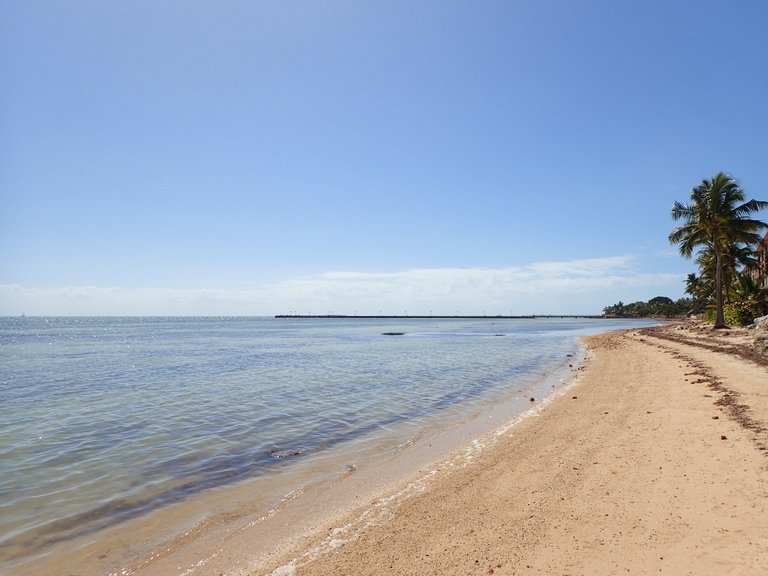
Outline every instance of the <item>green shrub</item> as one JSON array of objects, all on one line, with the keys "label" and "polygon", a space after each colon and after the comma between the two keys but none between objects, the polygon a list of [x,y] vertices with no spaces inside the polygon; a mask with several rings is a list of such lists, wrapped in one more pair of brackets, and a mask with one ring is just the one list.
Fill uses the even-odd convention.
[{"label": "green shrub", "polygon": [[745,326],[750,324],[753,322],[754,318],[752,311],[748,305],[744,303],[738,302],[739,303],[724,304],[724,317],[726,324],[733,326]]},{"label": "green shrub", "polygon": [[[746,326],[752,323],[755,317],[753,311],[749,305],[745,303],[737,302],[738,303],[724,304],[723,310],[725,323],[730,326]],[[714,306],[707,308],[702,314],[702,320],[705,322],[715,324],[716,312]]]}]

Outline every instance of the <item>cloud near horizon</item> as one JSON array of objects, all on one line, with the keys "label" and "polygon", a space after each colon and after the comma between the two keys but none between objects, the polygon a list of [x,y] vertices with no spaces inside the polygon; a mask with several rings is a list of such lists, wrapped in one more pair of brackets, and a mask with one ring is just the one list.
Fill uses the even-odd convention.
[{"label": "cloud near horizon", "polygon": [[649,298],[665,291],[679,292],[682,278],[679,274],[645,272],[638,269],[633,256],[612,257],[535,263],[499,268],[428,268],[389,272],[332,271],[308,276],[299,276],[251,290],[211,289],[122,288],[89,286],[63,287],[26,287],[16,284],[0,285],[0,315],[270,315],[278,313],[399,314],[509,314],[599,314],[603,307],[619,300],[630,301]]}]

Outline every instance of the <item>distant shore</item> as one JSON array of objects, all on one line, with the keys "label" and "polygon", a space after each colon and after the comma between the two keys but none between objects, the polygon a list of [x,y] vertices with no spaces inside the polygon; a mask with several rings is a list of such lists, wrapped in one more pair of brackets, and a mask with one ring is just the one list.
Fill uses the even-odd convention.
[{"label": "distant shore", "polygon": [[[768,558],[768,399],[765,393],[768,365],[747,361],[746,339],[737,331],[716,335],[707,328],[678,325],[585,337],[591,357],[579,372],[578,383],[540,412],[495,436],[479,440],[486,447],[449,474],[440,466],[421,472],[422,488],[406,494],[417,480],[405,485],[399,493],[363,504],[355,513],[328,526],[250,573],[282,576],[425,574],[684,574],[763,574]],[[384,505],[393,509],[384,517],[372,514]]]}]

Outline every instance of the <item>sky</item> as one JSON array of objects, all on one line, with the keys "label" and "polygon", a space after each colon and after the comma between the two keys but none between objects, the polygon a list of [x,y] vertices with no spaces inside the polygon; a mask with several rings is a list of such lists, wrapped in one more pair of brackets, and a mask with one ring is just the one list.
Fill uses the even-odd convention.
[{"label": "sky", "polygon": [[612,303],[683,296],[685,276],[696,269],[668,243],[672,202],[689,200],[691,188],[721,170],[735,176],[749,198],[768,199],[768,3],[751,0],[618,2],[614,0],[158,1],[1,0],[0,19],[0,315],[267,315],[284,313],[341,314],[597,314]]}]

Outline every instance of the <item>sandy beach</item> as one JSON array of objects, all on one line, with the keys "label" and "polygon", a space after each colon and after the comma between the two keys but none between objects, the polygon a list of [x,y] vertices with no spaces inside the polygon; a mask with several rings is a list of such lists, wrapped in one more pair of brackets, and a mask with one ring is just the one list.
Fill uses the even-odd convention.
[{"label": "sandy beach", "polygon": [[451,459],[423,469],[411,481],[390,494],[376,496],[346,516],[332,521],[291,549],[274,554],[254,574],[296,575],[473,574],[550,574],[554,575],[647,574],[765,574],[768,552],[768,361],[749,356],[744,331],[712,333],[711,329],[689,325],[672,326],[606,334],[583,339],[591,352],[570,387],[545,404],[538,399],[531,404],[540,408],[514,425],[479,440]]}]

